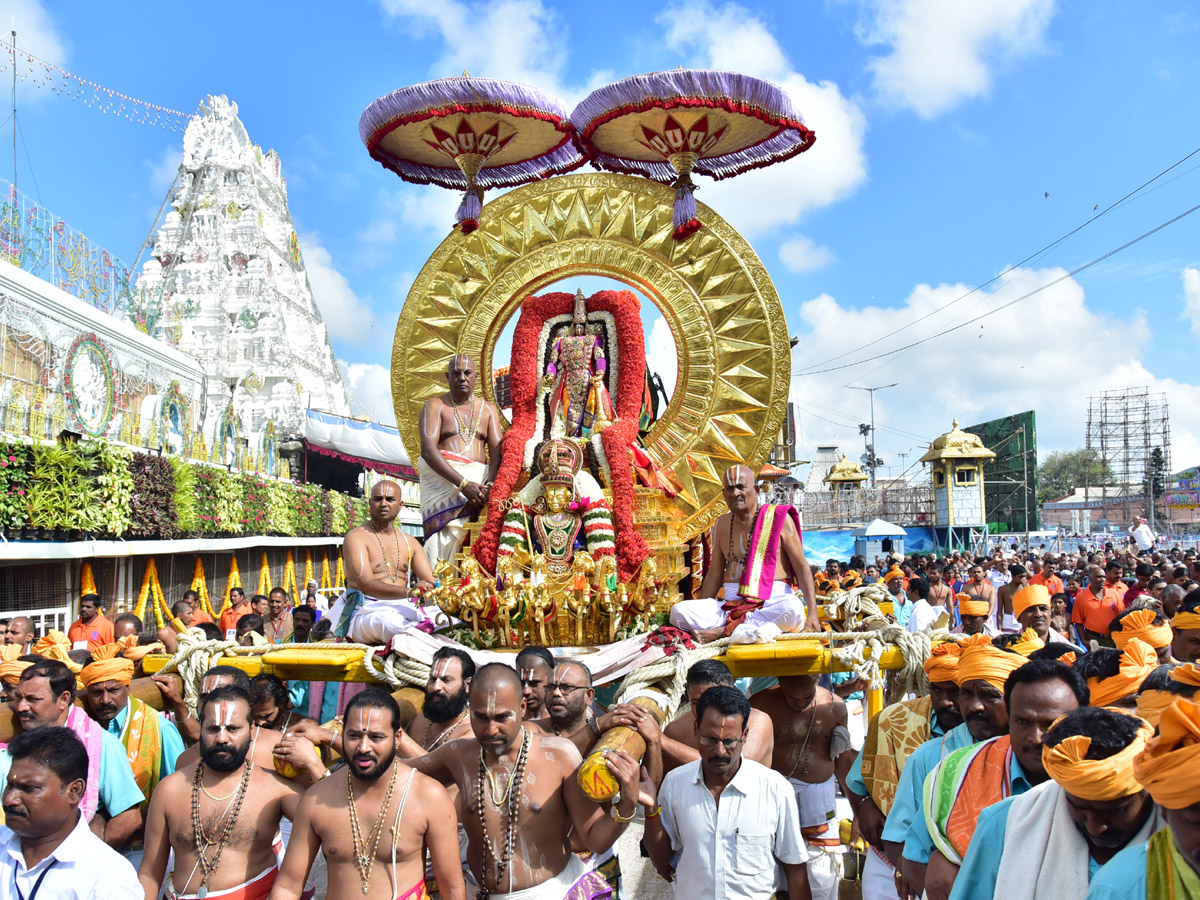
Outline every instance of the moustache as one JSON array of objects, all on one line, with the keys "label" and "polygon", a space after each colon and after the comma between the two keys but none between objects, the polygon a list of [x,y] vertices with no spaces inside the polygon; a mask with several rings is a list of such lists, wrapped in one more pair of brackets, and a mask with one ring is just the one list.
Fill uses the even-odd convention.
[{"label": "moustache", "polygon": [[24,811],[4,804],[3,809],[6,819],[19,818],[25,818],[26,814]]},{"label": "moustache", "polygon": [[985,712],[973,712],[968,714],[964,718],[965,721],[975,721],[988,723],[992,722]]}]

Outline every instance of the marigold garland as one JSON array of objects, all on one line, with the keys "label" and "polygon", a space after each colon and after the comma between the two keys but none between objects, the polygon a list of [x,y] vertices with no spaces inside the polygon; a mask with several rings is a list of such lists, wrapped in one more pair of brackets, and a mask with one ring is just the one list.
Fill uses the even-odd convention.
[{"label": "marigold garland", "polygon": [[295,597],[298,593],[297,588],[294,557],[292,550],[288,550],[286,556],[284,574],[284,578],[282,586],[284,590],[288,592],[289,596]]},{"label": "marigold garland", "polygon": [[193,579],[190,586],[198,595],[201,609],[207,614],[216,617],[211,605],[202,558],[198,554],[195,559]]},{"label": "marigold garland", "polygon": [[229,575],[226,587],[226,595],[223,599],[223,607],[229,604],[228,593],[232,588],[242,588],[241,580],[236,557],[236,554],[231,556],[231,562]]},{"label": "marigold garland", "polygon": [[264,595],[269,595],[272,586],[271,581],[271,576],[267,552],[263,549],[257,593]]},{"label": "marigold garland", "polygon": [[86,561],[82,564],[81,575],[81,595],[98,593],[95,582],[94,575],[91,563]]},{"label": "marigold garland", "polygon": [[330,572],[328,552],[323,549],[321,564],[321,579],[320,586],[322,590],[329,590],[332,586],[330,579]]},{"label": "marigold garland", "polygon": [[148,557],[134,613],[143,620],[148,599],[152,601],[157,628],[162,628],[164,624],[163,610],[167,611],[167,619],[171,618],[170,610],[166,608],[166,603],[158,576],[155,557]]},{"label": "marigold garland", "polygon": [[344,562],[342,553],[339,547],[336,564],[335,583],[335,587],[344,590],[345,585]]},{"label": "marigold garland", "polygon": [[[314,576],[314,568],[311,550],[305,549],[304,583],[306,588],[309,582],[313,580]],[[299,605],[301,601],[300,594],[298,590],[293,598],[294,605]]]}]

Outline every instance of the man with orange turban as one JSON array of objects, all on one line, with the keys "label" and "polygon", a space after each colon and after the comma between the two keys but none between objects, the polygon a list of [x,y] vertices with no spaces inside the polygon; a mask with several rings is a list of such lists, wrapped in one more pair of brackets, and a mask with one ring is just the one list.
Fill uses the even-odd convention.
[{"label": "man with orange turban", "polygon": [[11,689],[16,686],[19,681],[21,673],[33,663],[14,659],[0,663],[0,698],[4,701],[8,700]]},{"label": "man with orange turban", "polygon": [[[1043,733],[1055,719],[1088,703],[1087,689],[1081,678],[1064,664],[1051,660],[1037,660],[1013,669],[1005,680],[1002,695],[1008,719],[1008,733],[949,755],[932,771],[923,788],[923,819],[911,826],[904,850],[906,879],[910,868],[916,873],[926,866],[920,885],[932,900],[947,900],[968,849],[971,845],[981,810],[1008,797],[1020,795],[1048,779],[1041,758]],[[960,663],[960,678],[965,664]]]},{"label": "man with orange turban", "polygon": [[1042,765],[1051,778],[1025,793],[1002,801],[982,811],[951,897],[955,900],[987,900],[1014,897],[1084,900],[1090,879],[1125,846],[1144,843],[1161,824],[1148,794],[1132,775],[1132,759],[1144,749],[1154,730],[1138,717],[1107,709],[1084,707],[1070,712],[1052,725],[1042,740]]},{"label": "man with orange turban", "polygon": [[[932,738],[912,753],[903,771],[882,835],[889,861],[899,869],[910,830],[919,823],[923,829],[923,788],[926,778],[939,762],[953,752],[1008,732],[1008,719],[1003,693],[1005,679],[1012,670],[1026,663],[1025,658],[999,649],[984,635],[971,635],[964,640],[955,680],[959,686],[958,707],[964,721],[940,738]],[[905,870],[904,881],[919,894],[920,890]],[[913,876],[923,878],[923,872],[919,871]]]},{"label": "man with orange turban", "polygon": [[998,632],[988,619],[991,607],[987,599],[980,599],[964,591],[957,594],[956,599],[961,624],[954,629],[954,633],[970,635],[975,634],[984,634],[990,637],[996,636]]},{"label": "man with orange turban", "polygon": [[1083,656],[1074,666],[1086,680],[1091,696],[1091,705],[1095,706],[1120,708],[1135,712],[1138,692],[1144,679],[1159,666],[1158,658],[1152,647],[1137,638],[1130,638],[1123,650],[1100,648]]},{"label": "man with orange turban", "polygon": [[1167,826],[1153,834],[1146,843],[1128,847],[1119,853],[1093,878],[1086,900],[1160,900],[1198,900],[1200,896],[1200,719],[1200,703],[1180,697],[1162,713],[1158,733],[1132,761],[1133,777],[1149,792]]},{"label": "man with orange turban", "polygon": [[1200,662],[1200,591],[1193,591],[1186,595],[1170,621],[1173,634],[1171,656],[1179,662]]},{"label": "man with orange turban", "polygon": [[1070,639],[1050,627],[1051,595],[1044,584],[1030,584],[1018,591],[1012,596],[1013,611],[1021,630],[1032,629],[1044,643],[1058,642],[1071,643]]},{"label": "man with orange turban", "polygon": [[[98,647],[95,655],[101,658],[83,668],[80,678],[84,689],[84,706],[90,716],[111,735],[120,740],[143,798],[142,809],[143,815],[153,790],[160,780],[175,771],[176,761],[185,748],[176,726],[141,700],[131,696],[129,689],[134,671],[134,662],[116,654],[119,645],[109,644]],[[131,861],[136,866],[140,861],[140,833],[134,840]]]},{"label": "man with orange turban", "polygon": [[[1174,666],[1166,665],[1159,667],[1143,681],[1137,699],[1137,714],[1157,729],[1162,712],[1180,697],[1193,698],[1200,689],[1200,666],[1194,663],[1187,663]],[[0,665],[0,673],[4,667]]]},{"label": "man with orange turban", "polygon": [[956,680],[960,650],[958,643],[946,642],[936,646],[924,666],[930,685],[929,695],[901,701],[884,708],[869,724],[864,744],[845,781],[862,836],[871,844],[862,875],[864,900],[881,900],[896,897],[894,870],[883,850],[882,831],[893,802],[901,775],[910,755],[931,737],[939,737],[963,723],[958,708],[958,688]]},{"label": "man with orange turban", "polygon": [[1139,608],[1125,611],[1116,617],[1110,626],[1110,635],[1117,650],[1123,650],[1131,639],[1139,639],[1154,649],[1160,663],[1168,663],[1171,659],[1171,647],[1173,636],[1171,625],[1163,614],[1155,610],[1147,608]]}]

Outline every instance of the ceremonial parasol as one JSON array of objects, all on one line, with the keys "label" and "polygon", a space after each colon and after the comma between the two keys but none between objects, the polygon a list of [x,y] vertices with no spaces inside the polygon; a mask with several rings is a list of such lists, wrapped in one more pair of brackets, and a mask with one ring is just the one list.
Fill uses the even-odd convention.
[{"label": "ceremonial parasol", "polygon": [[601,168],[670,183],[675,186],[674,237],[682,241],[702,227],[696,216],[692,171],[720,179],[785,160],[811,147],[816,135],[804,125],[785,90],[758,78],[726,71],[681,69],[631,77],[598,89],[581,101],[570,117],[591,163]]},{"label": "ceremonial parasol", "polygon": [[565,103],[548,93],[520,84],[465,75],[404,87],[374,101],[360,117],[359,133],[371,156],[406,181],[466,191],[455,220],[465,235],[477,228],[484,188],[519,185],[575,169],[586,161],[577,147]]}]

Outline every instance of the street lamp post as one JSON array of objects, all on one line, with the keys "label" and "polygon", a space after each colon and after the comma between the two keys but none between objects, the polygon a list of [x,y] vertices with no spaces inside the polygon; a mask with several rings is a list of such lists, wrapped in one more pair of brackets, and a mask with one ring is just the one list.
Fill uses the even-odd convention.
[{"label": "street lamp post", "polygon": [[871,470],[871,486],[874,490],[876,486],[876,467],[877,460],[875,427],[874,414],[874,391],[897,386],[898,382],[886,385],[870,387],[847,386],[848,388],[862,390],[869,392],[870,396],[871,414],[871,424],[870,422],[871,436],[870,462]]}]

